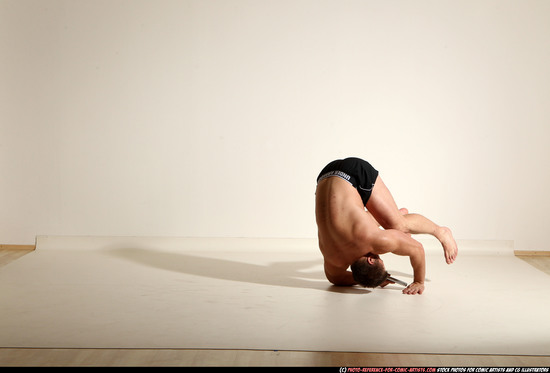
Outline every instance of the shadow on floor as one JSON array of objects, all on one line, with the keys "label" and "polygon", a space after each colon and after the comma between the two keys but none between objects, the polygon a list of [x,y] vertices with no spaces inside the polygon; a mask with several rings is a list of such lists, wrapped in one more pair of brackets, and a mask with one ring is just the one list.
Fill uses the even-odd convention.
[{"label": "shadow on floor", "polygon": [[331,285],[326,279],[322,270],[307,271],[310,267],[322,265],[322,259],[291,262],[274,262],[267,265],[262,265],[211,257],[204,257],[187,253],[170,252],[139,248],[111,249],[108,254],[143,265],[170,271],[217,279],[252,283],[258,284],[322,290],[332,292],[352,294],[368,294],[372,291],[359,287],[341,287]]}]

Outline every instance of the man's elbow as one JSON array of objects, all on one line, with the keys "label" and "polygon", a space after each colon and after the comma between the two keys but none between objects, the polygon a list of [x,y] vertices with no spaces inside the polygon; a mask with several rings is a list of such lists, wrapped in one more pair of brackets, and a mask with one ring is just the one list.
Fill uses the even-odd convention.
[{"label": "man's elbow", "polygon": [[410,257],[411,263],[424,263],[425,261],[425,252],[424,248],[422,244],[418,242],[416,242],[412,250],[411,251]]},{"label": "man's elbow", "polygon": [[341,278],[330,280],[329,280],[333,285],[338,286],[353,286],[357,284],[355,280],[354,280],[352,276],[346,276],[345,278]]},{"label": "man's elbow", "polygon": [[425,256],[425,251],[423,246],[420,242],[416,241],[415,250],[417,255]]},{"label": "man's elbow", "polygon": [[353,277],[350,272],[350,274],[349,275],[341,276],[331,276],[327,275],[327,278],[329,282],[336,286],[352,286],[356,284],[355,279],[354,281]]}]

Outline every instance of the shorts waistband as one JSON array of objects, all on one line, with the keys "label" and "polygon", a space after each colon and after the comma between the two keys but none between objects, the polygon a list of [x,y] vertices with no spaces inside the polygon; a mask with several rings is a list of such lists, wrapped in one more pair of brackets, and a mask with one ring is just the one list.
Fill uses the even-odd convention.
[{"label": "shorts waistband", "polygon": [[322,175],[318,178],[317,183],[318,183],[327,178],[332,177],[334,176],[339,177],[351,183],[351,179],[352,177],[346,173],[342,171],[336,170],[332,170],[334,171],[330,171]]}]

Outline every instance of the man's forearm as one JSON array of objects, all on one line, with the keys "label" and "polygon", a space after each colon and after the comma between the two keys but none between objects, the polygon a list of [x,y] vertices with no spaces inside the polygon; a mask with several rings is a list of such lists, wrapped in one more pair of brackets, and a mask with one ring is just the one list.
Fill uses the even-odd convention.
[{"label": "man's forearm", "polygon": [[425,279],[425,253],[421,244],[419,247],[410,257],[411,266],[412,266],[414,274],[414,282],[423,284]]}]

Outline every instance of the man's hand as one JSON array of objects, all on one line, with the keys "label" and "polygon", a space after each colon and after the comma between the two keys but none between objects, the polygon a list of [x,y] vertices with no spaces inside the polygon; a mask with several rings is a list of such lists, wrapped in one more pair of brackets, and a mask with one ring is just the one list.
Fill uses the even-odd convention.
[{"label": "man's hand", "polygon": [[424,289],[424,284],[422,283],[416,282],[412,282],[407,288],[403,290],[403,294],[407,294],[412,295],[419,294],[419,295],[423,293]]}]

